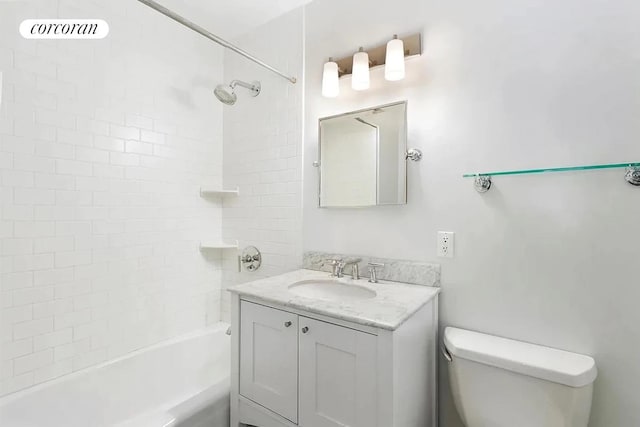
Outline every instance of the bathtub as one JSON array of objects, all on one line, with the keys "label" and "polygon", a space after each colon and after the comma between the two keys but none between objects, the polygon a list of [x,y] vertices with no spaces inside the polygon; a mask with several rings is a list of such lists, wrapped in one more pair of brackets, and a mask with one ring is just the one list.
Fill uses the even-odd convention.
[{"label": "bathtub", "polygon": [[213,327],[149,347],[116,360],[69,375],[8,396],[0,400],[0,427],[97,427],[102,426],[137,427],[229,427],[229,397],[230,339],[226,332],[229,325],[220,323]]}]

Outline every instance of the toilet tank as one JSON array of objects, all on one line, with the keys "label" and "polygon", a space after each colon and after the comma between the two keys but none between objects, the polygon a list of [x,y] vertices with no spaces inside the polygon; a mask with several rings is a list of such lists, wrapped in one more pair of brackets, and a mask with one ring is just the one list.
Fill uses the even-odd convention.
[{"label": "toilet tank", "polygon": [[588,425],[591,406],[593,382],[598,374],[594,359],[588,356],[456,328],[447,327],[444,334],[445,354],[450,361],[448,366],[451,389],[456,407],[466,427],[584,427]]}]

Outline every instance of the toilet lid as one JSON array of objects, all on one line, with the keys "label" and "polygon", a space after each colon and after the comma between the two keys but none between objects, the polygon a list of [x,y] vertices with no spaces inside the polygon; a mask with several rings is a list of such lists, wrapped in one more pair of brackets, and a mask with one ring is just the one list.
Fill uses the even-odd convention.
[{"label": "toilet lid", "polygon": [[594,359],[588,356],[557,349],[480,333],[451,327],[446,327],[444,334],[444,342],[448,351],[455,357],[465,359],[522,374],[573,387],[581,387],[592,383],[598,374]]}]

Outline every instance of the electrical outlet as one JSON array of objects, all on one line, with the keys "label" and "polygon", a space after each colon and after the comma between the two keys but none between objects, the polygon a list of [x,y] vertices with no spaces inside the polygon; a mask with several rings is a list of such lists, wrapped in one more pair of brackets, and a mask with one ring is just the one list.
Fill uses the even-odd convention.
[{"label": "electrical outlet", "polygon": [[439,231],[438,235],[437,257],[453,258],[454,254],[454,232],[449,232]]}]

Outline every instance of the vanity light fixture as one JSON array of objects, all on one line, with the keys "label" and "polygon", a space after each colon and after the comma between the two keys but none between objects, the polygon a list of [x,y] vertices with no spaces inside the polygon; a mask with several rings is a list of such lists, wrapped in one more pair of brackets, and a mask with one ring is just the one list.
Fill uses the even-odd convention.
[{"label": "vanity light fixture", "polygon": [[353,59],[352,84],[352,88],[359,91],[368,89],[370,85],[369,57],[368,53],[364,51],[363,47],[360,47],[358,52],[354,54]]},{"label": "vanity light fixture", "polygon": [[322,83],[322,96],[330,98],[337,97],[339,94],[339,71],[338,64],[334,62],[332,58],[329,58],[329,61],[324,64]]},{"label": "vanity light fixture", "polygon": [[395,35],[394,38],[388,42],[386,46],[385,67],[385,79],[388,81],[396,81],[404,79],[405,75],[405,61],[404,42]]},{"label": "vanity light fixture", "polygon": [[[335,97],[339,95],[339,79],[347,75],[351,75],[352,81],[352,88],[357,91],[365,90],[370,87],[370,69],[385,66],[384,74],[387,81],[395,81],[402,80],[405,76],[405,59],[422,55],[421,33],[415,33],[401,38],[395,35],[393,39],[384,44],[365,49],[361,47],[355,54],[337,59],[329,58],[329,61],[324,64],[322,84],[322,95],[326,97]],[[336,79],[336,69],[338,78]]]}]

